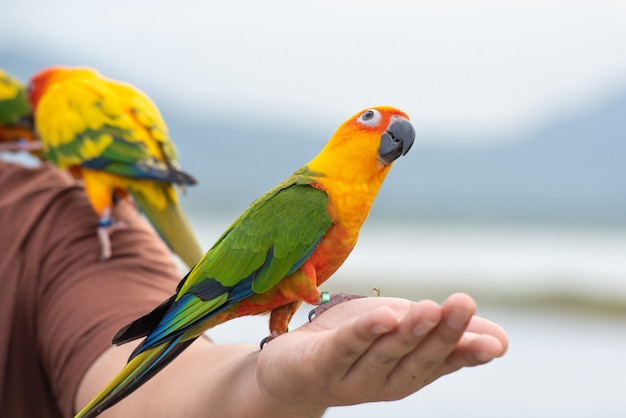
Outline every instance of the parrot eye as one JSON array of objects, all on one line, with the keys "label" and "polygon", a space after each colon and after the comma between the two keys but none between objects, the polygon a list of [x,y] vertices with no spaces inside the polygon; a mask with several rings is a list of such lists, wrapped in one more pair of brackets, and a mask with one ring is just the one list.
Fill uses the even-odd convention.
[{"label": "parrot eye", "polygon": [[382,117],[379,111],[375,109],[370,109],[363,112],[357,120],[361,124],[365,126],[370,127],[377,126],[380,122]]}]

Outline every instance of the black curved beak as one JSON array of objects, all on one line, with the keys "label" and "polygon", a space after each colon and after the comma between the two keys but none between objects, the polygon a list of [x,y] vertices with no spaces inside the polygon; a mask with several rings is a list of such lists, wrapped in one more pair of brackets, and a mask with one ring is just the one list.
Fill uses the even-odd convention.
[{"label": "black curved beak", "polygon": [[379,160],[386,165],[394,161],[398,158],[407,154],[414,142],[415,136],[415,132],[413,126],[407,119],[397,117],[392,120],[384,134],[382,135],[378,152]]}]

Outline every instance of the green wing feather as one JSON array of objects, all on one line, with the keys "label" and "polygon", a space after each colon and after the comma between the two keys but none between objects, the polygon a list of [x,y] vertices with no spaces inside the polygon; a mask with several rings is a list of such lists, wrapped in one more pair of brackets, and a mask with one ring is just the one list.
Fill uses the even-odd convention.
[{"label": "green wing feather", "polygon": [[[310,256],[333,222],[328,212],[328,195],[323,191],[309,185],[312,181],[306,169],[297,172],[285,182],[256,200],[227,230],[181,282],[166,314],[162,309],[159,313],[163,318],[138,349],[138,353],[180,335],[190,328],[197,327],[219,312],[235,305],[243,299],[266,292],[278,284],[280,280],[297,270]],[[138,338],[143,335],[120,336],[120,341]],[[137,325],[144,321],[154,322],[154,318],[147,319],[139,318]],[[268,309],[260,306],[258,314]],[[142,326],[135,327],[146,331]]]},{"label": "green wing feather", "polygon": [[30,117],[31,112],[24,84],[14,77],[0,68],[0,124],[16,124],[25,118]]},{"label": "green wing feather", "polygon": [[189,274],[185,282],[178,292],[179,297],[198,281],[208,278],[214,279],[224,286],[234,286],[264,265],[269,249],[274,252],[268,269],[262,274],[257,274],[253,284],[254,293],[261,293],[276,285],[299,261],[304,262],[301,258],[310,255],[311,246],[318,243],[332,223],[328,210],[328,195],[323,191],[310,186],[314,181],[312,176],[319,174],[312,173],[305,167],[296,172],[284,182],[257,199],[226,231]]}]

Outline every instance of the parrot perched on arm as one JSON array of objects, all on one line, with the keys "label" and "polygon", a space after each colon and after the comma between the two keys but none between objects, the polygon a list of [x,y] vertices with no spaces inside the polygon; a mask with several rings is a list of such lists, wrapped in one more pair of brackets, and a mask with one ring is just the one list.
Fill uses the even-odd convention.
[{"label": "parrot perched on arm", "polygon": [[340,126],[320,153],[283,182],[260,197],[232,224],[179,284],[175,294],[149,313],[121,329],[112,341],[117,345],[146,336],[132,354],[126,366],[75,418],[93,417],[121,400],[157,373],[209,328],[237,317],[270,312],[270,337],[274,338],[286,332],[290,320],[302,301],[318,305],[321,295],[318,287],[340,267],[356,243],[358,234],[379,189],[394,160],[408,152],[414,141],[415,132],[406,114],[392,107],[377,107],[362,111],[349,119]]},{"label": "parrot perched on arm", "polygon": [[0,68],[0,151],[30,151],[34,153],[42,147],[36,139],[34,134],[33,119],[32,113],[25,85],[18,79]]},{"label": "parrot perched on arm", "polygon": [[49,67],[33,76],[30,83],[30,99],[34,112],[36,129],[41,139],[46,158],[54,164],[83,180],[86,193],[99,220],[97,229],[102,248],[101,259],[111,257],[110,233],[121,224],[112,218],[112,207],[116,199],[132,195],[133,200],[174,252],[191,268],[202,256],[203,252],[182,210],[174,185],[195,185],[195,179],[178,168],[176,148],[168,135],[167,128],[157,108],[148,96],[131,85],[106,78],[93,69],[80,67]]}]

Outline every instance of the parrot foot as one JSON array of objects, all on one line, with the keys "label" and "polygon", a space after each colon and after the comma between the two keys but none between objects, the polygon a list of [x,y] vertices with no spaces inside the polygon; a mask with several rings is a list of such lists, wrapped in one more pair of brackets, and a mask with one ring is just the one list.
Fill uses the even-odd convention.
[{"label": "parrot foot", "polygon": [[266,344],[267,344],[274,339],[280,335],[281,334],[275,334],[273,333],[268,336],[262,339],[260,343],[260,349],[262,350]]},{"label": "parrot foot", "polygon": [[[317,316],[332,307],[341,303],[354,299],[364,298],[369,296],[362,295],[352,294],[342,292],[333,294],[332,295],[327,292],[322,292],[322,295],[320,303],[317,307],[309,312],[308,318],[310,322]],[[375,295],[379,296],[379,292]]]},{"label": "parrot foot", "polygon": [[105,219],[101,218],[98,223],[97,234],[101,247],[100,261],[103,262],[109,259],[112,254],[110,237],[116,230],[125,228],[129,225],[126,221],[115,221],[111,218],[107,218]]},{"label": "parrot foot", "polygon": [[262,339],[260,343],[260,349],[262,350],[266,344],[268,344],[271,340],[276,338],[270,335]]}]

